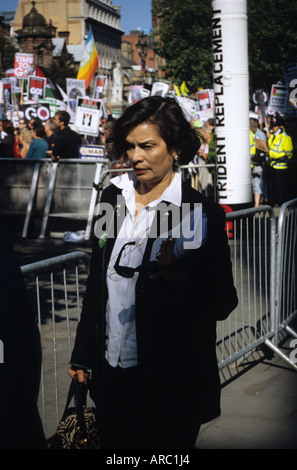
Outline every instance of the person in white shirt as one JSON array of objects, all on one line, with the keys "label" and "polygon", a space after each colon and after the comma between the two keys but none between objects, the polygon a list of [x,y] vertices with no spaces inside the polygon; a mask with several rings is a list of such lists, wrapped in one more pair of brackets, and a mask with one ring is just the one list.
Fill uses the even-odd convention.
[{"label": "person in white shirt", "polygon": [[151,96],[129,107],[117,121],[114,128],[114,145],[116,154],[130,161],[134,171],[112,179],[110,184],[103,192],[100,203],[99,217],[95,227],[94,248],[84,302],[68,373],[72,379],[76,373],[81,384],[89,382],[92,396],[96,406],[102,448],[130,448],[169,449],[194,448],[201,423],[211,420],[220,415],[220,388],[216,355],[216,321],[225,319],[237,305],[237,295],[234,287],[228,242],[225,231],[225,213],[221,208],[182,181],[179,165],[188,163],[197,152],[200,142],[176,99]]}]

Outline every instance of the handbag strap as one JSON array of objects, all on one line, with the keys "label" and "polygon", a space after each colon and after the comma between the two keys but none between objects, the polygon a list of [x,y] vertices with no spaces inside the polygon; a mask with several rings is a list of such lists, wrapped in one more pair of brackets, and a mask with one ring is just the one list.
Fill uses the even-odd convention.
[{"label": "handbag strap", "polygon": [[78,381],[77,375],[75,375],[72,380],[70,386],[65,407],[63,415],[61,420],[63,421],[66,417],[67,411],[69,407],[71,401],[74,397],[75,403],[75,407],[78,421],[79,425],[84,432],[86,428],[84,417],[84,408],[86,404],[86,400],[88,385],[82,384]]}]

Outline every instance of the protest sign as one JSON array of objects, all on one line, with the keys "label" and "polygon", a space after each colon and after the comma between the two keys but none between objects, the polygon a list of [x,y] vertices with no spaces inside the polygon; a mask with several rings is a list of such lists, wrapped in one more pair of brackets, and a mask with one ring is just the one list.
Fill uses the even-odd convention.
[{"label": "protest sign", "polygon": [[94,95],[94,99],[98,99],[103,98],[105,97],[105,93],[107,85],[107,76],[96,76],[95,79]]},{"label": "protest sign", "polygon": [[41,99],[44,99],[45,95],[46,78],[41,77],[29,76],[28,79],[28,101],[34,102],[38,102],[40,98]]},{"label": "protest sign", "polygon": [[10,110],[14,108],[13,97],[13,89],[12,91],[13,85],[13,80],[10,78],[4,78],[2,79],[3,87],[3,95],[4,105],[6,110]]},{"label": "protest sign", "polygon": [[69,99],[73,99],[75,100],[80,97],[84,97],[85,95],[85,84],[84,80],[78,79],[67,78],[66,81],[66,92]]},{"label": "protest sign", "polygon": [[79,158],[86,160],[91,159],[105,158],[105,150],[104,146],[92,145],[84,145],[80,147],[79,148]]},{"label": "protest sign", "polygon": [[206,89],[205,89],[197,92],[196,95],[198,103],[198,109],[202,111],[205,111],[210,109],[214,109],[214,103],[212,99],[211,94],[212,90]]},{"label": "protest sign", "polygon": [[197,110],[196,109],[195,101],[189,98],[188,98],[181,96],[177,96],[176,98],[180,105],[183,109],[185,112],[185,117],[186,117],[188,121],[190,121],[196,117]]},{"label": "protest sign", "polygon": [[50,117],[54,117],[57,111],[63,110],[67,111],[67,104],[59,100],[53,99],[55,98],[48,98],[50,97],[43,99],[39,100],[39,104],[45,104],[49,106],[50,113]]},{"label": "protest sign", "polygon": [[288,91],[286,86],[279,84],[273,84],[271,88],[271,93],[269,102],[268,111],[270,114],[275,112],[284,113],[286,112],[287,104],[287,97]]},{"label": "protest sign", "polygon": [[83,98],[78,98],[75,116],[75,124],[77,127],[80,134],[96,137],[99,135],[99,128],[101,113],[101,101],[85,97]]},{"label": "protest sign", "polygon": [[133,104],[139,101],[143,98],[142,94],[143,86],[141,85],[132,85],[130,86],[129,103],[132,104]]},{"label": "protest sign", "polygon": [[37,117],[42,120],[41,121],[45,122],[46,120],[50,118],[50,108],[48,103],[41,103],[43,104],[37,103],[31,103],[29,104],[24,104],[19,106],[19,112],[21,117],[26,117],[24,118],[28,121],[33,118]]},{"label": "protest sign", "polygon": [[151,94],[152,96],[154,95],[163,96],[163,97],[167,94],[169,90],[170,82],[166,80],[159,79],[159,80],[154,82],[152,86]]},{"label": "protest sign", "polygon": [[295,63],[290,63],[292,64],[287,64],[283,66],[283,70],[285,81],[285,83],[288,87],[292,80],[297,79],[297,64]]},{"label": "protest sign", "polygon": [[34,61],[34,55],[32,54],[18,53],[15,54],[14,65],[14,75],[17,77],[22,78],[26,78],[30,75],[33,75]]}]

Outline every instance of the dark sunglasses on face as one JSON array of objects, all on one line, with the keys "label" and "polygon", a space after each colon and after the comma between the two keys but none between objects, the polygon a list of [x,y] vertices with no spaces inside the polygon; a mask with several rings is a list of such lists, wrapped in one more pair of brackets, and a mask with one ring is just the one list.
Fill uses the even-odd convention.
[{"label": "dark sunglasses on face", "polygon": [[133,268],[126,266],[121,266],[119,265],[122,254],[125,248],[129,245],[134,245],[137,243],[134,241],[130,242],[128,242],[124,244],[119,253],[117,259],[115,263],[114,268],[117,274],[125,278],[131,278],[134,276],[135,272],[140,272],[141,268],[141,265],[135,268]]}]

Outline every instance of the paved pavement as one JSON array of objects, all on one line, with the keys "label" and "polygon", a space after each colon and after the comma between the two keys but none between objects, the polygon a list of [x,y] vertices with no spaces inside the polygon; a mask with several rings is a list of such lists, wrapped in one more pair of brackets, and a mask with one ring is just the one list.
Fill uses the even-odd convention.
[{"label": "paved pavement", "polygon": [[[233,366],[232,379],[222,383],[221,417],[203,426],[200,431],[196,444],[199,449],[297,449],[297,372],[275,354],[271,354],[269,350],[258,350],[241,365],[237,367]],[[291,350],[288,339],[282,346],[282,351],[288,355]],[[222,370],[224,376],[228,375],[228,371]]]},{"label": "paved pavement", "polygon": [[[297,449],[297,372],[281,359],[265,347],[258,350],[242,363],[226,367],[221,371],[222,391],[222,413],[219,418],[202,426],[196,445],[200,449]],[[91,253],[91,242],[65,243],[61,240],[26,240],[14,239],[13,244],[21,265],[78,250],[82,250]],[[282,345],[282,351],[288,355],[291,350],[289,346],[290,338],[283,336],[280,338]]]}]

